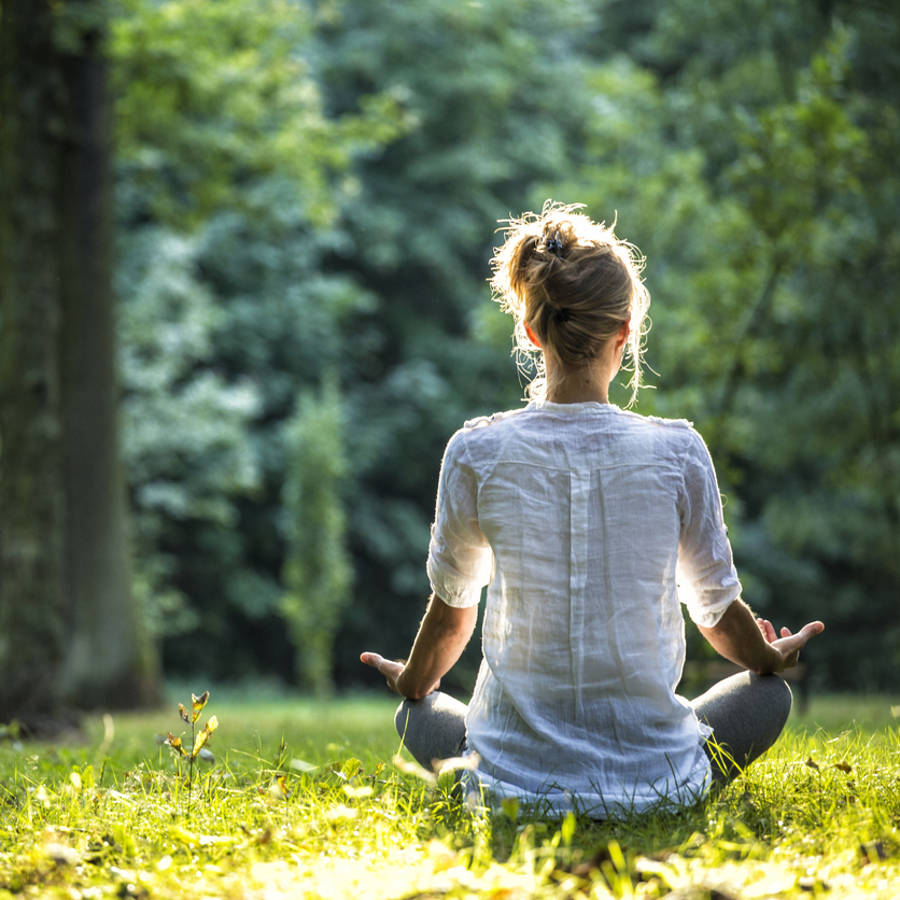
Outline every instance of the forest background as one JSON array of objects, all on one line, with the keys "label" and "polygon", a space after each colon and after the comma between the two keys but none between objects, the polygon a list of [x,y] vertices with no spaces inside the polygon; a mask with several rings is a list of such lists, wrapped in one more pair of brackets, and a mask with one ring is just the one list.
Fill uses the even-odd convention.
[{"label": "forest background", "polygon": [[[646,253],[653,326],[647,341],[648,382],[635,411],[692,420],[711,446],[745,599],[780,625],[822,618],[829,627],[806,658],[817,689],[893,690],[900,659],[900,343],[900,200],[897,161],[900,156],[900,13],[894,4],[845,0],[665,0],[390,2],[386,0],[118,0],[25,4],[3,0],[3,236],[0,276],[0,721],[65,702],[151,699],[162,677],[265,678],[317,692],[372,682],[357,660],[363,647],[402,656],[413,636],[428,590],[424,564],[442,446],[465,419],[520,404],[525,383],[511,359],[510,324],[491,302],[486,281],[498,220],[552,199],[583,203]],[[96,119],[94,133],[113,150],[83,188],[110,227],[93,228],[81,199],[63,201],[81,126]],[[43,130],[34,146],[62,147],[41,184],[12,163],[16,136],[39,117]],[[112,509],[126,495],[101,552],[84,544],[98,496]],[[59,118],[40,111],[79,79],[72,66],[88,60],[91,74],[84,108],[64,100]],[[65,267],[94,257],[108,260],[73,292]],[[110,390],[114,422],[103,442],[89,422]],[[475,640],[448,685],[464,690],[479,660]],[[27,257],[21,236],[43,222],[44,252]],[[49,85],[29,112],[25,77]],[[46,41],[27,50],[23,42],[42,20]],[[92,478],[79,477],[76,460],[101,460]],[[49,264],[62,245],[70,248],[58,271]],[[707,653],[689,625],[691,654]],[[114,570],[118,586],[96,587]]]}]

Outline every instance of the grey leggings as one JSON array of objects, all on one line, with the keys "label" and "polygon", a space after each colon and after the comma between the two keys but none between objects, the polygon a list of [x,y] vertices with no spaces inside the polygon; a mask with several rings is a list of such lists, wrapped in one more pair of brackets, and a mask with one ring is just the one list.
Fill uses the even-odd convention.
[{"label": "grey leggings", "polygon": [[[690,703],[698,717],[712,727],[714,734],[705,747],[711,760],[713,779],[723,783],[731,779],[772,745],[781,733],[791,708],[792,696],[788,685],[777,675],[761,676],[745,671],[723,679]],[[419,701],[403,700],[395,715],[395,725],[407,749],[421,765],[431,769],[433,760],[459,756],[465,749],[466,732],[465,723],[466,705],[444,693],[436,692]]]}]

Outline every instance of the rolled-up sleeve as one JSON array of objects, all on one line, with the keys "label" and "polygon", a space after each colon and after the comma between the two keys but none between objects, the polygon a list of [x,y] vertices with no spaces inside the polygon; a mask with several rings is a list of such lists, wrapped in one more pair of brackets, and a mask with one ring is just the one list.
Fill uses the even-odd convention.
[{"label": "rolled-up sleeve", "polygon": [[475,606],[479,601],[482,589],[490,580],[493,562],[491,549],[478,524],[477,505],[478,490],[476,473],[466,459],[464,430],[455,434],[448,444],[442,461],[436,505],[435,521],[432,526],[426,569],[432,590],[448,605],[456,607]]},{"label": "rolled-up sleeve", "polygon": [[696,624],[709,628],[715,626],[728,607],[741,594],[741,586],[733,561],[732,552],[725,525],[721,500],[714,468],[708,449],[699,434],[692,429],[683,460],[683,489],[680,499],[680,532],[678,561],[681,578],[686,581],[684,598],[690,617]]}]

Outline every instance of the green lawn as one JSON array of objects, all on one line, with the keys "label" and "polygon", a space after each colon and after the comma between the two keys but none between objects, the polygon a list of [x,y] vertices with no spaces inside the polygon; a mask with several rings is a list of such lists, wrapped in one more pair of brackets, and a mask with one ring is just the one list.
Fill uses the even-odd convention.
[{"label": "green lawn", "polygon": [[199,724],[215,713],[220,724],[209,742],[216,761],[199,763],[190,794],[169,747],[158,743],[168,730],[190,737],[175,707],[151,714],[88,718],[82,731],[49,743],[22,743],[8,736],[0,746],[0,896],[87,898],[115,897],[268,898],[283,897],[428,898],[610,897],[731,898],[862,896],[900,898],[900,760],[899,697],[832,697],[815,699],[804,716],[793,714],[787,733],[772,752],[726,790],[681,813],[648,815],[617,823],[533,820],[510,808],[492,815],[466,808],[451,795],[451,775],[436,784],[417,775],[406,762],[391,762],[399,746],[391,723],[394,700],[380,693],[325,702],[283,697],[271,691],[251,694],[215,689]]}]

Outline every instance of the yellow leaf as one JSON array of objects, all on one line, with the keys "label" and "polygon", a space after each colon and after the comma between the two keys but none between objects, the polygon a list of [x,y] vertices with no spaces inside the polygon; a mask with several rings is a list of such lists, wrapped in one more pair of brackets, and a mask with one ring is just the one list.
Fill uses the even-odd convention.
[{"label": "yellow leaf", "polygon": [[218,722],[217,718],[214,714],[208,721],[205,728],[210,734],[218,728]]},{"label": "yellow leaf", "polygon": [[209,691],[207,690],[199,697],[192,693],[192,721],[196,723],[200,713],[207,703],[209,698]]},{"label": "yellow leaf", "polygon": [[200,731],[196,737],[191,756],[195,758],[198,754],[209,738],[209,733],[205,728]]},{"label": "yellow leaf", "polygon": [[286,781],[286,777],[283,775],[277,775],[270,786],[268,791],[270,796],[274,798],[288,798],[290,795],[290,791],[287,786]]},{"label": "yellow leaf", "polygon": [[181,703],[178,704],[179,713],[183,721],[190,724],[191,720],[184,705]]},{"label": "yellow leaf", "polygon": [[165,743],[182,755],[188,755],[182,744],[181,739],[175,736],[169,731]]}]

